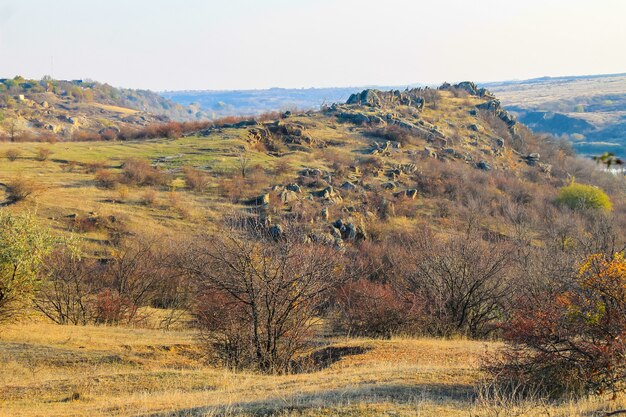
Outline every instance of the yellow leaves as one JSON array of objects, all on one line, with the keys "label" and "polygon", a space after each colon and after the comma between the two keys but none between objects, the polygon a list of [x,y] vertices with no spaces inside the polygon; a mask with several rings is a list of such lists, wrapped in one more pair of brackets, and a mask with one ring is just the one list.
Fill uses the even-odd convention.
[{"label": "yellow leaves", "polygon": [[626,260],[623,253],[615,253],[611,259],[607,259],[603,254],[596,254],[589,256],[579,269],[579,277],[582,283],[585,288],[592,288],[598,285],[626,289]]}]

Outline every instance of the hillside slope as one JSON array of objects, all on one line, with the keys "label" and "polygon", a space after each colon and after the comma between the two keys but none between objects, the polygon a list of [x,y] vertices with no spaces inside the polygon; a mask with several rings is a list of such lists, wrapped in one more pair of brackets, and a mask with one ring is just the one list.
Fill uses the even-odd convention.
[{"label": "hillside slope", "polygon": [[[527,194],[528,210],[540,211],[547,200],[556,198],[557,188],[572,180],[597,183],[615,195],[616,210],[622,210],[624,184],[595,170],[593,163],[575,159],[565,144],[537,137],[501,108],[498,100],[468,82],[456,87],[446,86],[443,90],[423,89],[383,92],[371,89],[350,97],[347,104],[334,104],[319,112],[286,113],[277,119],[218,125],[177,140],[162,139],[124,142],[59,143],[48,148],[53,155],[41,163],[41,145],[26,143],[0,143],[0,156],[12,149],[18,152],[14,161],[0,166],[0,184],[22,177],[36,181],[37,191],[30,199],[12,206],[18,208],[35,204],[40,215],[63,229],[72,226],[74,218],[94,213],[115,215],[131,230],[195,229],[197,224],[212,224],[229,213],[242,212],[273,218],[275,223],[287,218],[308,224],[311,233],[321,239],[344,240],[328,227],[341,218],[351,224],[350,240],[358,227],[364,229],[364,235],[402,228],[427,221],[447,229],[452,219],[461,215],[478,200],[499,206]],[[144,170],[157,170],[158,180],[145,181],[145,171],[136,182],[124,162],[132,157],[147,161]],[[502,211],[494,209],[486,213],[485,231],[504,234]],[[107,240],[107,229],[89,233]]]},{"label": "hillside slope", "polygon": [[79,80],[69,81],[55,80],[47,78],[42,80],[27,80],[21,77],[10,79],[0,79],[0,138],[11,141],[38,140],[45,141],[78,139],[95,136],[99,134],[110,137],[121,130],[140,128],[155,123],[162,123],[169,120],[193,120],[204,117],[204,113],[199,113],[194,109],[176,104],[150,91],[140,90],[120,89],[96,82]]}]

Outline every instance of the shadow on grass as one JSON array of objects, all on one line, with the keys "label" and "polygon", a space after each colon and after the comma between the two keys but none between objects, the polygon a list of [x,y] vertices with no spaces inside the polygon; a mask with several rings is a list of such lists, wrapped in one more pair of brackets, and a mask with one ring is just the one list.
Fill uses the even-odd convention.
[{"label": "shadow on grass", "polygon": [[370,347],[356,346],[329,346],[314,351],[310,354],[304,357],[299,359],[292,364],[292,368],[293,372],[298,373],[314,372],[324,369],[341,360],[343,357],[362,354],[372,349]]},{"label": "shadow on grass", "polygon": [[167,412],[145,415],[141,417],[201,417],[205,416],[222,417],[241,415],[260,417],[267,417],[297,411],[303,411],[313,408],[326,408],[353,405],[357,403],[370,403],[391,402],[399,404],[416,404],[426,399],[437,402],[448,402],[474,401],[475,397],[474,387],[467,384],[427,384],[405,385],[392,384],[388,385],[369,384],[356,387],[348,387],[337,389],[321,391],[314,393],[272,398],[260,401],[241,402],[204,407],[197,407]]}]

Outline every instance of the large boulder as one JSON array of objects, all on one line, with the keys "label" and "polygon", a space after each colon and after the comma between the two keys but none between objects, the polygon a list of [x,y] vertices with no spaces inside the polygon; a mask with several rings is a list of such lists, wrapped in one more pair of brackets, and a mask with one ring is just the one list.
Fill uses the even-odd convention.
[{"label": "large boulder", "polygon": [[369,117],[364,114],[360,113],[347,112],[343,112],[338,115],[338,118],[358,125],[369,124],[370,124],[371,121]]},{"label": "large boulder", "polygon": [[285,190],[280,193],[280,198],[283,204],[287,204],[292,202],[298,200],[298,193],[289,190]]},{"label": "large boulder", "polygon": [[353,191],[357,189],[357,186],[353,183],[349,181],[345,181],[341,186],[342,189],[350,191]]},{"label": "large boulder", "polygon": [[373,107],[379,107],[383,104],[378,94],[379,92],[376,90],[368,89],[358,93],[352,94],[349,98],[346,104],[350,104],[363,105]]},{"label": "large boulder", "polygon": [[258,206],[268,206],[270,203],[270,194],[266,193],[252,199],[247,202],[251,205]]},{"label": "large boulder", "polygon": [[486,161],[482,160],[483,161],[479,161],[476,166],[480,169],[486,171],[490,171],[492,168]]}]

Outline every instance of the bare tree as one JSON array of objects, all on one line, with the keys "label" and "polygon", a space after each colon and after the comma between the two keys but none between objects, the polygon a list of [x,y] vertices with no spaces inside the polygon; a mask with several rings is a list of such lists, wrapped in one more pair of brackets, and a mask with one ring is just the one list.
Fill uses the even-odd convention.
[{"label": "bare tree", "polygon": [[194,275],[199,289],[199,295],[195,313],[204,338],[220,362],[235,368],[250,367],[266,372],[281,372],[289,369],[292,359],[307,345],[317,311],[327,292],[334,287],[341,273],[339,254],[334,249],[300,242],[292,236],[285,235],[280,239],[259,240],[248,236],[237,236],[231,231],[224,231],[220,234],[198,240],[190,249],[184,263],[186,269]]},{"label": "bare tree", "polygon": [[250,163],[250,159],[248,153],[247,155],[247,150],[244,149],[240,155],[237,161],[238,165],[238,168],[242,178],[246,178]]},{"label": "bare tree", "polygon": [[133,239],[128,239],[115,249],[112,258],[108,260],[105,274],[106,288],[99,295],[97,303],[97,321],[118,323],[122,321],[130,323],[138,319],[138,312],[140,307],[148,306],[162,290],[163,284],[179,277],[179,271],[172,269],[174,260],[173,255],[165,249],[165,241],[149,236],[140,236]]},{"label": "bare tree", "polygon": [[423,329],[430,333],[448,335],[456,333],[476,337],[484,337],[494,330],[494,324],[504,310],[506,300],[511,296],[512,284],[509,274],[511,255],[509,248],[502,243],[497,244],[485,242],[475,232],[443,240],[434,236],[429,230],[421,233],[405,236],[401,242],[402,249],[398,249],[395,261],[402,273],[401,282],[407,294],[422,306],[424,318],[422,323]]},{"label": "bare tree", "polygon": [[59,324],[87,325],[92,321],[94,312],[93,304],[94,298],[100,287],[97,278],[103,275],[104,267],[94,260],[82,258],[66,249],[54,253],[46,259],[42,273],[44,281],[34,301],[35,307],[50,319]]}]

